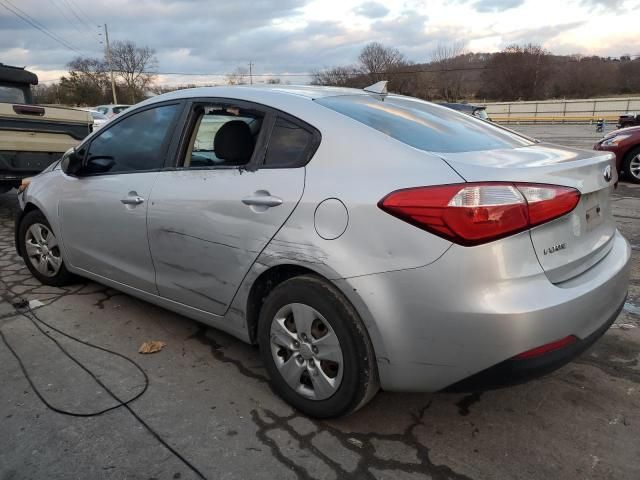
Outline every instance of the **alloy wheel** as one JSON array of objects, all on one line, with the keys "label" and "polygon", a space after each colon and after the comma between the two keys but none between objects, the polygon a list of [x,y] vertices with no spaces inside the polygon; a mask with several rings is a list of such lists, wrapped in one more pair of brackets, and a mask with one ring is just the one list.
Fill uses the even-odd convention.
[{"label": "alloy wheel", "polygon": [[27,230],[25,237],[25,251],[31,263],[38,272],[47,277],[53,277],[59,272],[62,265],[62,259],[58,242],[55,236],[50,229],[50,228],[40,223],[33,223]]},{"label": "alloy wheel", "polygon": [[292,303],[281,307],[272,320],[270,330],[270,338],[271,352],[278,371],[289,386],[300,395],[313,400],[323,400],[332,396],[339,389],[343,375],[343,355],[338,338],[332,327],[318,311],[308,305],[300,303]]},{"label": "alloy wheel", "polygon": [[630,172],[629,172],[635,179],[640,180],[640,153],[639,153],[632,158],[629,164],[629,168]]}]

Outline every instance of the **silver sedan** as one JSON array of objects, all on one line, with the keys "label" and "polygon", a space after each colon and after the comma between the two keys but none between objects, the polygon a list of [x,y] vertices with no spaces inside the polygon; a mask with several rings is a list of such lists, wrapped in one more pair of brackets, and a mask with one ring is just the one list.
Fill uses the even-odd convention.
[{"label": "silver sedan", "polygon": [[421,100],[386,93],[383,84],[365,90],[307,87],[220,87],[183,90],[155,97],[123,112],[21,189],[15,244],[34,276],[47,285],[62,285],[84,276],[227,332],[247,342],[258,344],[275,391],[298,410],[315,417],[341,416],[362,407],[380,388],[390,391],[470,390],[516,382],[550,371],[573,358],[601,336],[618,315],[628,290],[630,247],[614,226],[609,196],[617,180],[612,154],[539,143],[493,124]]}]

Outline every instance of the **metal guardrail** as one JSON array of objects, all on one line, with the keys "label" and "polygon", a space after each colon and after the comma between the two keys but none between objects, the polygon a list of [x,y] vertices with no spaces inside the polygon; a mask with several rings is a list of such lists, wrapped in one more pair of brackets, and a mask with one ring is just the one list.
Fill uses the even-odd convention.
[{"label": "metal guardrail", "polygon": [[519,124],[549,123],[553,124],[557,123],[561,124],[580,123],[587,123],[592,124],[601,119],[608,123],[617,123],[618,119],[618,115],[586,116],[502,116],[498,114],[496,115],[490,115],[491,120],[495,122],[508,124],[512,123]]},{"label": "metal guardrail", "polygon": [[640,112],[640,97],[617,97],[613,98],[584,99],[572,100],[558,100],[486,103],[487,113],[493,120],[502,123],[593,123],[602,118],[608,123],[617,122],[619,115],[631,112]]}]

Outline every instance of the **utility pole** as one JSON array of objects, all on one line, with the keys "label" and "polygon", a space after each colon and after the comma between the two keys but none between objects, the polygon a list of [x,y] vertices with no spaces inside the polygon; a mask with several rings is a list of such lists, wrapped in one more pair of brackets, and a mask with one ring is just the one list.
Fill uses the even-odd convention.
[{"label": "utility pole", "polygon": [[252,68],[253,64],[250,60],[249,64],[249,68],[250,82],[251,86],[253,84],[252,77]]},{"label": "utility pole", "polygon": [[110,72],[111,86],[112,87],[113,103],[117,105],[117,98],[115,84],[113,69],[112,64],[112,57],[109,40],[108,33],[107,25],[105,22],[104,27],[106,44],[107,54],[107,59]]}]

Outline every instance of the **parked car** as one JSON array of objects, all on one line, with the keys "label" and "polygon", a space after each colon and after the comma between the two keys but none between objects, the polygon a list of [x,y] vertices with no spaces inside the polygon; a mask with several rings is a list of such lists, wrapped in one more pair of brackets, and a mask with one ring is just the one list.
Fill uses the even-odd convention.
[{"label": "parked car", "polygon": [[618,120],[617,127],[620,128],[624,128],[634,126],[640,126],[640,114],[632,113],[625,113],[627,114],[620,115]]},{"label": "parked car", "polygon": [[0,194],[20,185],[22,179],[37,174],[62,156],[65,151],[77,144],[89,134],[91,122],[89,115],[85,112],[63,107],[34,105],[31,90],[31,85],[37,85],[38,79],[35,74],[22,68],[0,64]]},{"label": "parked car", "polygon": [[88,108],[84,108],[80,110],[83,110],[89,112],[93,120],[93,130],[97,130],[107,123],[109,119],[106,115],[96,110]]},{"label": "parked car", "polygon": [[439,104],[446,107],[481,119],[491,121],[486,111],[486,106],[482,106],[464,103],[441,103]]},{"label": "parked car", "polygon": [[609,151],[614,153],[616,157],[616,168],[618,172],[624,172],[626,178],[630,181],[636,183],[640,183],[640,126],[615,130],[606,135],[598,142],[594,145],[594,149],[600,151]]},{"label": "parked car", "polygon": [[60,286],[74,281],[74,274],[89,278],[258,344],[275,392],[300,411],[317,418],[343,415],[362,407],[380,388],[390,391],[428,391],[483,388],[522,380],[553,370],[585,350],[609,328],[624,304],[629,280],[630,246],[615,227],[609,195],[616,180],[613,154],[540,143],[451,109],[408,97],[350,89],[282,86],[278,87],[216,87],[181,90],[151,98],[120,114],[32,181],[20,195],[15,245],[32,274],[45,284]]},{"label": "parked car", "polygon": [[107,105],[102,105],[94,107],[93,109],[101,113],[107,117],[107,118],[111,118],[121,113],[130,107],[130,105],[120,104],[117,105],[111,104]]}]

